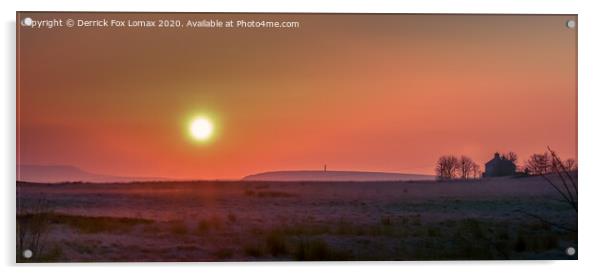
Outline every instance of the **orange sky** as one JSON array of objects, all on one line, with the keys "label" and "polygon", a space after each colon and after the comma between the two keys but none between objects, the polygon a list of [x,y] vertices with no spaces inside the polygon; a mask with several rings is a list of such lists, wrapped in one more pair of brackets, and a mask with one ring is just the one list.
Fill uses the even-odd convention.
[{"label": "orange sky", "polygon": [[[69,164],[91,172],[123,176],[212,179],[233,179],[264,171],[296,169],[320,169],[326,163],[331,170],[385,171],[432,174],[437,157],[444,154],[466,154],[482,164],[497,151],[515,150],[521,163],[532,153],[543,152],[548,144],[564,157],[577,157],[577,127],[576,30],[565,28],[565,22],[577,16],[389,15],[261,14],[73,14],[22,13],[37,20],[47,18],[195,19],[300,21],[299,29],[80,29],[76,28],[18,29],[18,164]],[[194,143],[186,133],[186,121],[196,113],[208,114],[218,130],[212,141],[204,144]]]}]

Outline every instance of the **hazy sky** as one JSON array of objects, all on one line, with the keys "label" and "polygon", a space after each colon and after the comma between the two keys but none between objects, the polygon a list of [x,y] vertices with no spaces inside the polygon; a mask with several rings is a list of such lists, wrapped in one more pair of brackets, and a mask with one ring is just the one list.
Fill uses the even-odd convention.
[{"label": "hazy sky", "polygon": [[[69,164],[91,172],[124,176],[215,179],[222,178],[232,179],[263,171],[297,169],[321,169],[325,163],[332,170],[384,171],[433,174],[436,159],[443,154],[466,154],[482,164],[497,151],[515,150],[521,164],[531,153],[543,152],[548,144],[563,157],[577,157],[577,89],[576,30],[567,28],[565,22],[574,16],[358,15],[291,14],[60,14],[28,13],[34,19],[54,18],[193,19],[300,21],[300,27],[295,29],[168,29],[64,28],[42,29],[18,28],[18,164]],[[215,123],[216,133],[209,143],[194,142],[187,133],[187,121],[196,114],[205,114]]]}]

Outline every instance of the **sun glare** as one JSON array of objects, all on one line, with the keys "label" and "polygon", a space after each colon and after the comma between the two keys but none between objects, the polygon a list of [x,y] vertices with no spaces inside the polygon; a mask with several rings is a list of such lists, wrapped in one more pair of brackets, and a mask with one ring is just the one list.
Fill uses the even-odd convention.
[{"label": "sun glare", "polygon": [[203,141],[207,140],[211,137],[213,130],[213,126],[210,120],[206,118],[202,117],[198,117],[200,118],[195,118],[191,123],[189,128],[192,138],[196,140]]}]

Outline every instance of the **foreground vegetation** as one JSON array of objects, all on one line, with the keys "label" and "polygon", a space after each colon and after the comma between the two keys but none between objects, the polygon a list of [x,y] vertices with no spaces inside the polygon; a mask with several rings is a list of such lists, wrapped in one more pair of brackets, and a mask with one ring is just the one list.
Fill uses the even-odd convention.
[{"label": "foreground vegetation", "polygon": [[[249,227],[238,223],[235,215],[200,220],[192,223],[179,220],[160,222],[145,219],[81,216],[52,213],[18,215],[19,224],[35,219],[48,221],[48,229],[65,230],[85,237],[86,241],[76,238],[61,242],[48,241],[48,249],[35,251],[36,259],[25,259],[19,256],[19,261],[70,261],[64,251],[92,256],[89,261],[128,261],[137,259],[127,255],[117,258],[113,255],[124,255],[123,251],[128,251],[130,255],[153,254],[165,261],[212,260],[385,260],[522,259],[551,258],[563,259],[567,256],[555,252],[576,240],[576,233],[555,228],[547,223],[534,220],[527,223],[511,223],[506,221],[482,220],[470,218],[429,223],[424,223],[419,215],[383,216],[372,224],[357,224],[347,220],[340,220],[327,223],[322,222],[281,224],[268,227],[253,226]],[[138,240],[138,245],[117,244],[106,241],[107,236],[129,236]],[[156,246],[157,241],[167,242],[175,249],[183,249],[175,255],[161,245]],[[212,247],[209,252],[202,247]]]}]

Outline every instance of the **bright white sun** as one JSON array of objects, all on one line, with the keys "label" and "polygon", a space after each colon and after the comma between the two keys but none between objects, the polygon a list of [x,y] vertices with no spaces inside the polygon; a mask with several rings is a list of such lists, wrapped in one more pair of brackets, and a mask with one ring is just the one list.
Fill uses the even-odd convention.
[{"label": "bright white sun", "polygon": [[194,119],[190,125],[190,132],[193,138],[197,140],[203,141],[208,139],[210,138],[213,131],[213,126],[210,120],[209,119],[200,117],[202,118],[198,118]]}]

